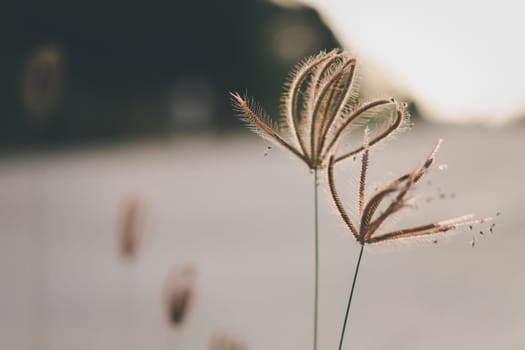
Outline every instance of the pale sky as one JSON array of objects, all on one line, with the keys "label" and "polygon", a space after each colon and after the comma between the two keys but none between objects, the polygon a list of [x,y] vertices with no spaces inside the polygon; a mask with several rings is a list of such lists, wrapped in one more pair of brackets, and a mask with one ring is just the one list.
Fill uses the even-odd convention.
[{"label": "pale sky", "polygon": [[442,0],[438,1],[410,0],[302,0],[306,3],[316,7],[345,46],[351,47],[365,65],[370,61],[370,67],[377,66],[384,72],[388,73],[396,85],[407,90],[415,99],[424,114],[432,119],[457,122],[478,122],[497,124],[525,115],[525,1],[497,0]]}]

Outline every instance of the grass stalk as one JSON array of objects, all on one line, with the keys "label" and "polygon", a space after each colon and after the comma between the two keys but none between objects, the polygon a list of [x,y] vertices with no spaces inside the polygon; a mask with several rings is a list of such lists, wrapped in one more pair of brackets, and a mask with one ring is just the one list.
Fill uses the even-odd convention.
[{"label": "grass stalk", "polygon": [[364,248],[364,244],[361,244],[361,247],[353,279],[353,281],[351,289],[347,306],[343,325],[339,345],[339,350],[341,350],[344,338],[345,332],[346,327],[348,319],[350,307],[356,283],[359,270],[362,257]]},{"label": "grass stalk", "polygon": [[314,211],[315,243],[315,265],[314,300],[314,321],[313,344],[313,349],[317,350],[318,321],[318,309],[319,287],[319,248],[318,225],[318,171],[316,168],[314,171]]}]

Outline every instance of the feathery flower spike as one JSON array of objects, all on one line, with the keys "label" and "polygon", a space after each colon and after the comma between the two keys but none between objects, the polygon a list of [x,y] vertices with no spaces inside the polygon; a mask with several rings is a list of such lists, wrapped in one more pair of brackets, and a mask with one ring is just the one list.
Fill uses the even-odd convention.
[{"label": "feathery flower spike", "polygon": [[174,326],[179,326],[183,324],[189,312],[194,296],[196,274],[196,269],[193,265],[187,264],[182,266],[178,266],[172,269],[167,277],[164,293],[164,301],[165,309],[168,321]]},{"label": "feathery flower spike", "polygon": [[246,350],[245,345],[238,340],[230,336],[223,334],[217,334],[212,338],[210,346],[210,350]]},{"label": "feathery flower spike", "polygon": [[[365,137],[362,148],[361,170],[359,188],[359,217],[355,225],[346,211],[336,189],[334,177],[334,165],[337,160],[336,154],[330,156],[328,167],[328,180],[331,196],[340,215],[349,230],[361,246],[350,291],[338,349],[342,349],[348,317],[365,244],[371,244],[400,239],[435,235],[456,229],[461,226],[484,222],[490,219],[474,219],[472,215],[466,215],[447,220],[384,233],[377,233],[384,222],[402,209],[410,206],[408,197],[414,190],[416,185],[429,170],[433,163],[435,155],[442,141],[441,138],[429,155],[421,165],[412,171],[399,177],[383,187],[375,190],[369,199],[365,198],[366,177],[368,168],[370,143],[367,129],[365,129]],[[378,212],[378,208],[384,203],[383,210]],[[388,198],[392,198],[389,203],[383,202]],[[473,248],[475,244],[475,237],[471,243]],[[432,241],[437,244],[437,238]]]},{"label": "feathery flower spike", "polygon": [[[322,52],[315,56],[306,59],[293,70],[282,98],[281,118],[276,126],[260,108],[237,93],[231,93],[234,109],[245,122],[264,138],[287,149],[307,164],[310,169],[322,169],[326,167],[326,163],[345,131],[355,126],[360,126],[370,118],[370,113],[382,110],[386,107],[394,107],[395,112],[383,130],[377,133],[369,142],[370,147],[376,144],[407,125],[408,117],[405,105],[397,102],[393,98],[377,99],[363,103],[358,103],[358,89],[355,82],[356,68],[356,59],[345,52],[334,51]],[[336,157],[335,162],[354,156],[363,151],[363,146]]]},{"label": "feathery flower spike", "polygon": [[[434,161],[435,155],[442,141],[440,138],[430,154],[421,165],[412,171],[401,176],[380,189],[376,190],[369,199],[365,199],[365,191],[366,173],[368,168],[369,142],[365,131],[365,141],[363,147],[362,163],[359,193],[359,217],[357,224],[353,223],[345,209],[336,189],[334,178],[334,165],[336,161],[336,156],[332,155],[329,161],[328,170],[328,179],[331,196],[342,219],[355,238],[361,245],[377,243],[399,239],[433,235],[453,230],[461,226],[485,222],[491,218],[476,219],[471,214],[432,223],[385,233],[377,233],[384,222],[402,209],[409,206],[408,196],[412,193],[420,179],[427,173]],[[393,196],[391,202],[387,204],[383,212],[378,214],[377,209],[388,196]]]},{"label": "feathery flower spike", "polygon": [[145,205],[141,198],[135,196],[127,199],[123,204],[123,208],[121,216],[119,219],[119,225],[117,233],[118,235],[118,247],[121,258],[132,260],[137,254],[140,247],[140,243],[144,232],[143,231],[145,211]]},{"label": "feathery flower spike", "polygon": [[[314,290],[314,309],[313,350],[317,350],[318,318],[318,295],[319,255],[318,232],[318,171],[325,168],[330,155],[334,153],[342,138],[351,129],[368,123],[373,113],[381,112],[387,108],[395,110],[386,126],[372,137],[369,143],[370,147],[406,126],[408,119],[405,105],[397,103],[394,99],[378,99],[363,103],[358,103],[358,89],[355,81],[356,69],[356,59],[348,54],[337,50],[327,52],[322,52],[315,56],[308,58],[298,65],[291,74],[281,101],[281,117],[276,124],[254,103],[236,93],[231,94],[234,109],[242,120],[264,138],[288,150],[304,162],[314,174],[315,279]],[[353,157],[364,150],[362,146],[339,156],[334,162]]]}]

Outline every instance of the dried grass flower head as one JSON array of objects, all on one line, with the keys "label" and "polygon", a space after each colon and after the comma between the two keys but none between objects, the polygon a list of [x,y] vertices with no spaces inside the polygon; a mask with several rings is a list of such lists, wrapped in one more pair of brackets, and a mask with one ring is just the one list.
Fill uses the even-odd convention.
[{"label": "dried grass flower head", "polygon": [[[326,167],[328,159],[344,135],[356,127],[362,126],[386,109],[392,112],[385,125],[380,128],[368,144],[372,146],[407,125],[408,116],[405,106],[391,98],[382,98],[364,102],[359,102],[358,85],[356,81],[356,59],[347,53],[334,50],[329,52],[322,52],[315,56],[306,59],[293,70],[285,87],[281,105],[281,118],[275,123],[254,103],[236,93],[231,93],[234,109],[245,122],[264,138],[288,150],[305,162],[310,169],[322,169]],[[348,150],[335,159],[336,163],[363,151],[362,147]]]},{"label": "dried grass flower head", "polygon": [[[334,177],[334,165],[337,157],[333,156],[329,159],[328,172],[328,179],[330,192],[338,212],[346,225],[358,242],[363,245],[408,238],[434,235],[453,230],[461,226],[485,222],[491,218],[475,219],[472,214],[409,228],[397,230],[385,233],[379,233],[379,230],[386,221],[403,209],[411,206],[410,199],[419,181],[429,170],[433,164],[436,153],[442,142],[441,138],[421,165],[413,170],[397,178],[386,185],[375,190],[369,199],[365,199],[365,189],[369,158],[369,144],[366,130],[365,133],[364,151],[362,155],[359,188],[359,217],[355,225],[344,207],[336,188]],[[383,210],[379,211],[380,206]]]},{"label": "dried grass flower head", "polygon": [[132,196],[124,200],[119,219],[117,234],[118,247],[120,255],[122,258],[130,260],[136,257],[139,249],[143,234],[144,229],[145,209],[145,203],[139,196]]},{"label": "dried grass flower head", "polygon": [[164,297],[165,301],[165,309],[169,323],[175,326],[181,325],[187,317],[188,312],[191,307],[192,301],[194,298],[194,286],[197,274],[194,266],[190,264],[175,267],[168,275],[165,287]]},{"label": "dried grass flower head", "polygon": [[210,345],[210,350],[246,350],[245,345],[238,340],[230,336],[223,334],[216,334],[212,339]]}]

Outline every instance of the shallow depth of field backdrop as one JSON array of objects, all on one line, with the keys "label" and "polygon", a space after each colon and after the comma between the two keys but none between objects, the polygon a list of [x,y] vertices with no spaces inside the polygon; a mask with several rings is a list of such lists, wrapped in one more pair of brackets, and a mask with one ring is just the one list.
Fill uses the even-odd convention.
[{"label": "shallow depth of field backdrop", "polygon": [[[484,216],[497,216],[494,232],[464,229],[437,244],[403,244],[371,249],[364,258],[345,343],[345,349],[390,350],[419,349],[523,349],[525,345],[524,219],[522,214],[525,134],[525,53],[520,43],[522,5],[507,1],[428,2],[425,6],[416,1],[346,1],[270,2],[261,0],[72,2],[57,0],[7,4],[0,17],[3,38],[0,52],[0,349],[40,349],[208,349],[212,336],[223,333],[242,341],[249,350],[307,349],[311,346],[313,275],[313,220],[311,177],[304,165],[245,130],[230,109],[229,91],[253,95],[269,114],[277,117],[280,93],[289,70],[305,56],[341,46],[360,58],[362,95],[372,96],[392,95],[408,102],[416,127],[371,155],[371,180],[377,181],[417,165],[438,138],[445,139],[436,162],[448,164],[446,171],[436,171],[421,188],[420,206],[403,220],[420,223],[471,212]],[[336,348],[358,247],[335,214],[328,197],[321,191],[320,221],[321,239],[320,349]],[[174,326],[167,318],[165,295],[171,271],[189,263],[196,272],[195,293],[183,324]],[[340,186],[348,188],[347,201],[354,202],[357,167],[350,161]],[[128,215],[138,239],[131,251],[121,245]]]}]

